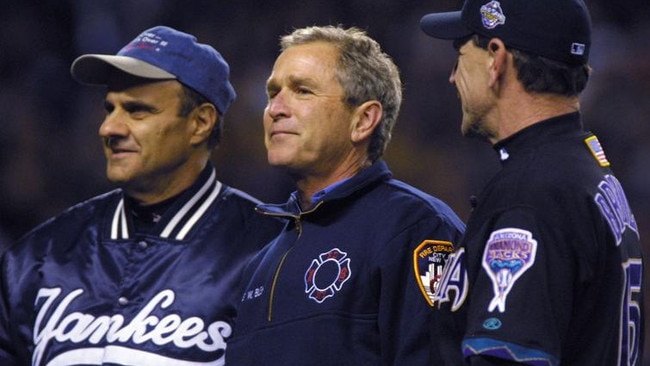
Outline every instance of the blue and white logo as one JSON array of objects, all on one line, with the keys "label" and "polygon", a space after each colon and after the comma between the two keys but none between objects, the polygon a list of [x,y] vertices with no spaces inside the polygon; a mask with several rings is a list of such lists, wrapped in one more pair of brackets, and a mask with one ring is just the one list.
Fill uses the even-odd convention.
[{"label": "blue and white logo", "polygon": [[505,24],[506,18],[504,14],[498,1],[491,1],[480,8],[482,22],[483,26],[487,29],[493,29],[499,25]]},{"label": "blue and white logo", "polygon": [[503,313],[506,308],[506,298],[517,280],[534,264],[537,247],[537,241],[532,237],[532,233],[528,231],[515,228],[506,228],[492,232],[484,250],[482,265],[486,272],[493,282],[494,297],[488,307],[488,311],[493,312],[497,307],[499,312]]}]

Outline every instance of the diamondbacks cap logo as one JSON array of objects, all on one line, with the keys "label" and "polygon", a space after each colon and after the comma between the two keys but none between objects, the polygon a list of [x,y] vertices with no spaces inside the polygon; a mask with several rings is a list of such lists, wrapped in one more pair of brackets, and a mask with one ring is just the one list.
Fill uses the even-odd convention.
[{"label": "diamondbacks cap logo", "polygon": [[480,8],[482,22],[483,26],[487,29],[494,29],[496,26],[505,24],[506,18],[504,14],[498,1],[491,1]]},{"label": "diamondbacks cap logo", "polygon": [[440,279],[442,277],[443,269],[448,258],[454,251],[453,244],[447,241],[425,240],[413,251],[413,263],[416,279],[423,296],[430,306],[434,306],[434,295]]},{"label": "diamondbacks cap logo", "polygon": [[603,149],[597,137],[595,136],[590,136],[584,140],[587,146],[592,154],[599,164],[600,166],[605,167],[611,166],[606,157]]},{"label": "diamondbacks cap logo", "polygon": [[318,258],[313,260],[310,266],[305,273],[305,292],[309,298],[319,303],[321,303],[341,290],[342,286],[351,277],[351,270],[350,266],[351,260],[347,257],[347,253],[336,248],[324,253],[321,253]]},{"label": "diamondbacks cap logo", "polygon": [[502,314],[506,309],[506,298],[517,280],[534,264],[537,246],[537,241],[532,237],[532,233],[528,231],[514,228],[506,228],[492,232],[487,242],[483,255],[482,265],[493,284],[494,296],[488,307],[488,311],[492,312],[497,308]]}]

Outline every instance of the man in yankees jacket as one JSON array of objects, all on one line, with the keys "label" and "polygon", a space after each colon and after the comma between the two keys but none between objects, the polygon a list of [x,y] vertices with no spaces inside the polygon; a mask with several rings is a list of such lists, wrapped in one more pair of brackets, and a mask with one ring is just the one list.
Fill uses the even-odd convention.
[{"label": "man in yankees jacket", "polygon": [[210,157],[212,149],[219,143],[224,115],[235,98],[235,91],[228,80],[229,66],[217,51],[208,45],[198,43],[194,36],[166,27],[158,26],[145,31],[114,55],[83,55],[73,62],[71,71],[74,78],[83,84],[106,85],[105,118],[99,129],[107,162],[107,177],[121,188],[78,204],[35,228],[7,251],[2,258],[0,316],[0,365],[223,365],[227,343],[233,328],[235,288],[243,263],[281,229],[279,222],[254,212],[257,200],[218,181]]}]

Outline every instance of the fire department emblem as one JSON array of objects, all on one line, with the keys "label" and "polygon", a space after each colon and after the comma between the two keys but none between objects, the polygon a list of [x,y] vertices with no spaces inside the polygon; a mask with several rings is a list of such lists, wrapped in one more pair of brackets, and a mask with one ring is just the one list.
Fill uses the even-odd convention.
[{"label": "fire department emblem", "polygon": [[334,296],[336,292],[340,291],[344,283],[350,278],[351,274],[350,264],[351,260],[347,257],[347,253],[340,250],[337,247],[327,252],[320,254],[318,258],[313,260],[310,266],[305,273],[305,292],[309,298],[319,303],[321,303],[330,297]]},{"label": "fire department emblem", "polygon": [[434,306],[434,295],[440,279],[442,277],[443,269],[448,258],[454,251],[453,244],[447,241],[425,240],[413,251],[413,263],[415,272],[415,276],[420,289],[426,300],[430,306]]}]

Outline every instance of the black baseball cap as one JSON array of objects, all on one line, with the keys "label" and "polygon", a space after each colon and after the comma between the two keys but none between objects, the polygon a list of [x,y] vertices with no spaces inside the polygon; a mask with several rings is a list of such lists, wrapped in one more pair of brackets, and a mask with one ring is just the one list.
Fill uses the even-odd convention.
[{"label": "black baseball cap", "polygon": [[588,9],[582,0],[466,0],[461,11],[427,14],[420,21],[421,29],[427,34],[435,38],[454,40],[475,34],[490,38],[499,38],[509,47],[564,63],[578,65],[587,63],[591,44],[591,21]]}]

